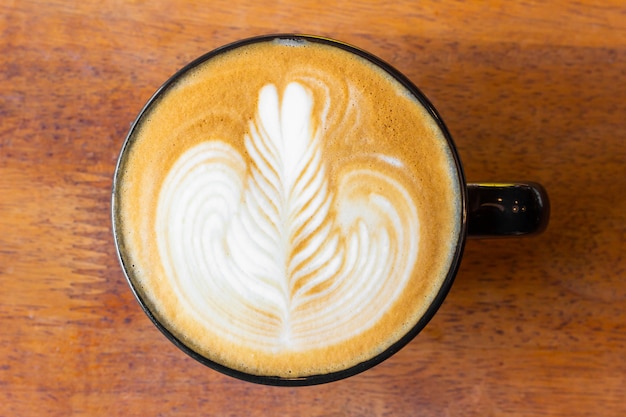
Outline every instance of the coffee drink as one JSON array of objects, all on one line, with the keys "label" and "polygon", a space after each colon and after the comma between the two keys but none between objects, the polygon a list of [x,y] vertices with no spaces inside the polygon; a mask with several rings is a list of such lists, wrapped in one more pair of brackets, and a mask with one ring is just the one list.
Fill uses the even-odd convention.
[{"label": "coffee drink", "polygon": [[131,285],[152,316],[185,347],[214,363],[245,374],[295,378],[339,372],[376,357],[400,340],[424,316],[448,275],[460,240],[462,188],[457,166],[442,128],[410,88],[372,61],[338,44],[303,38],[274,38],[245,43],[216,52],[182,71],[155,96],[131,130],[116,172],[114,198],[114,226],[120,255]]}]

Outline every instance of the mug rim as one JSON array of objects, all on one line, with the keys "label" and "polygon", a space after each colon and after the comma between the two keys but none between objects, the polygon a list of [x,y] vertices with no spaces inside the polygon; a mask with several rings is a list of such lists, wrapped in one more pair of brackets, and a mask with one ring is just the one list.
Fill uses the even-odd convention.
[{"label": "mug rim", "polygon": [[[459,268],[467,236],[467,184],[459,154],[452,138],[443,120],[434,106],[421,90],[407,77],[389,63],[366,51],[350,44],[322,36],[292,33],[279,33],[262,35],[241,39],[216,48],[194,59],[175,72],[156,90],[140,111],[132,123],[119,153],[113,177],[111,202],[112,230],[117,256],[126,280],[143,311],[166,338],[186,354],[204,365],[223,374],[242,380],[264,385],[279,386],[306,386],[322,384],[340,380],[359,374],[387,360],[414,339],[432,319],[443,303],[453,283]],[[454,163],[460,198],[460,209],[459,230],[457,240],[448,271],[437,292],[421,317],[402,337],[383,351],[371,358],[345,369],[324,374],[312,375],[300,377],[286,377],[252,374],[234,369],[209,359],[183,343],[180,339],[167,329],[151,311],[130,275],[124,259],[122,245],[118,231],[116,211],[117,205],[117,189],[128,148],[132,145],[134,133],[148,112],[172,86],[188,72],[220,54],[255,43],[268,42],[276,40],[318,43],[342,49],[358,56],[370,62],[391,76],[413,95],[434,120],[443,134]]]}]

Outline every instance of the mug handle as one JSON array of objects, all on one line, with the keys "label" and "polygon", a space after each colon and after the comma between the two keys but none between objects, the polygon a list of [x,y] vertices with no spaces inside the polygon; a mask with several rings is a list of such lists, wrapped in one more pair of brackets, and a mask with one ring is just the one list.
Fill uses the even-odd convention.
[{"label": "mug handle", "polygon": [[549,199],[544,187],[537,183],[529,182],[522,183],[473,183],[467,184],[467,216],[468,238],[482,238],[533,235],[542,232],[547,227],[550,211]]}]

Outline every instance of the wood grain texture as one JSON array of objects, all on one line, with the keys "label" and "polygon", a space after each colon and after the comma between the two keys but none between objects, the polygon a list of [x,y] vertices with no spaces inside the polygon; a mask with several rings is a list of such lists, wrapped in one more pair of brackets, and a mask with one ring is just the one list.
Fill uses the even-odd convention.
[{"label": "wood grain texture", "polygon": [[[11,1],[0,3],[0,324],[0,416],[188,415],[255,416],[273,415],[384,416],[621,416],[626,415],[626,213],[626,6],[623,1],[432,2],[316,1],[115,1]],[[455,285],[436,317],[413,342],[391,359],[364,374],[329,385],[294,389],[257,386],[217,374],[185,356],[157,331],[134,300],[116,259],[110,225],[110,186],[116,158],[129,125],[154,90],[187,61],[218,46],[237,39],[270,32],[304,32],[330,36],[368,49],[404,72],[433,100],[456,140],[469,180],[536,180],[546,185],[552,200],[552,223],[543,235],[530,239],[469,241]]]}]

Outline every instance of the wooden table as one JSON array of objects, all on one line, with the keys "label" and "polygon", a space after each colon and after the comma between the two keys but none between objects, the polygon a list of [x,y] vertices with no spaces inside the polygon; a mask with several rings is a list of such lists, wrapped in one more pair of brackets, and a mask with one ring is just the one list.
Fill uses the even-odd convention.
[{"label": "wooden table", "polygon": [[[484,2],[351,1],[328,6],[318,1],[219,0],[201,4],[189,1],[7,1],[0,6],[0,416],[143,415],[463,416],[626,416],[626,167],[626,4],[620,0]],[[455,285],[436,317],[413,342],[391,359],[366,373],[327,385],[295,389],[259,386],[220,375],[188,358],[157,331],[134,300],[116,258],[110,226],[110,189],[115,162],[129,125],[154,90],[180,66],[208,50],[237,39],[272,32],[303,32],[330,36],[370,50],[408,75],[437,106],[457,143],[469,180],[535,180],[546,185],[552,200],[552,223],[543,235],[526,239],[469,241]]]}]

